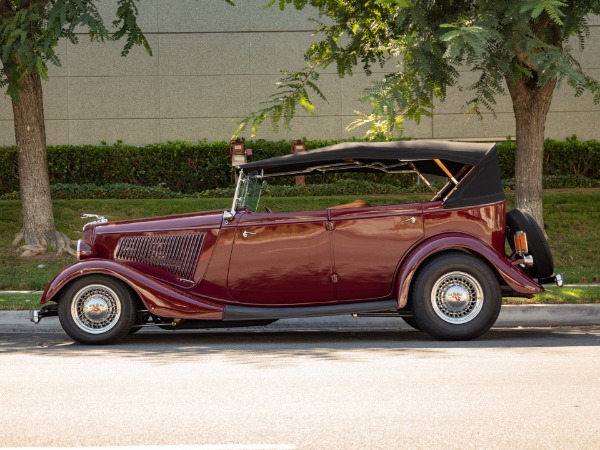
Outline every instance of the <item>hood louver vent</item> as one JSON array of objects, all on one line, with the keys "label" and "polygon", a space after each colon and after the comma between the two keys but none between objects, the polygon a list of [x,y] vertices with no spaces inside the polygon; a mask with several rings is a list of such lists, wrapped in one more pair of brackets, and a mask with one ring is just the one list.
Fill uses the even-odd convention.
[{"label": "hood louver vent", "polygon": [[170,272],[181,278],[189,280],[193,279],[199,252],[204,238],[204,234],[193,234],[160,235],[125,237],[121,239],[116,255],[116,259],[120,260],[141,263]]}]

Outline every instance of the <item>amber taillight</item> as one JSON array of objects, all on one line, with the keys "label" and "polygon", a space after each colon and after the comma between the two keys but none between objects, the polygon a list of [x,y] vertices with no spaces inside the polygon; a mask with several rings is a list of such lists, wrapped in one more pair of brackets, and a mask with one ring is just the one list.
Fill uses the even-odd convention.
[{"label": "amber taillight", "polygon": [[526,233],[522,231],[518,231],[514,234],[514,238],[515,250],[518,254],[522,254],[523,255],[528,254],[528,245],[527,240]]},{"label": "amber taillight", "polygon": [[191,234],[157,235],[125,237],[120,240],[116,255],[116,259],[144,264],[170,272],[183,279],[192,280],[204,236],[203,232]]}]

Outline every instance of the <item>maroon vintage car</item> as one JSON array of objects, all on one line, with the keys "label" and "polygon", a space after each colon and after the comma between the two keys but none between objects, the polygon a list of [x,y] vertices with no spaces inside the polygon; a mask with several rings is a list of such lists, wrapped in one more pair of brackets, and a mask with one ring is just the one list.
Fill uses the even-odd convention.
[{"label": "maroon vintage car", "polygon": [[[114,342],[146,326],[174,329],[265,325],[279,319],[343,314],[380,316],[393,315],[439,339],[465,340],[481,336],[496,322],[503,296],[530,296],[543,291],[542,284],[563,282],[554,272],[552,257],[543,233],[528,213],[517,210],[506,213],[495,144],[424,141],[404,141],[379,143],[344,143],[308,152],[247,163],[237,168],[239,178],[231,210],[116,222],[109,222],[102,217],[86,225],[78,247],[78,261],[58,274],[43,293],[41,309],[31,313],[35,323],[45,316],[58,315],[64,330],[78,343],[103,344]],[[447,181],[429,202],[370,206],[362,200],[322,210],[280,213],[257,208],[265,178],[344,171],[395,173],[411,172],[430,186],[429,176],[445,177]],[[506,239],[513,252],[505,254]]]}]

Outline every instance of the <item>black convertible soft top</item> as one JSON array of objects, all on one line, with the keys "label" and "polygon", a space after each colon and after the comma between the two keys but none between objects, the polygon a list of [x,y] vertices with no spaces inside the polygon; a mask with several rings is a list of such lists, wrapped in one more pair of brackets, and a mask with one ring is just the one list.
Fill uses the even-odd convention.
[{"label": "black convertible soft top", "polygon": [[251,162],[237,167],[238,171],[242,170],[246,173],[262,171],[264,177],[290,175],[348,171],[387,172],[396,172],[402,169],[412,169],[424,174],[448,176],[447,170],[459,180],[456,187],[443,203],[447,207],[460,207],[493,202],[503,200],[504,196],[499,170],[496,143],[473,143],[427,140],[413,140],[411,141],[379,142],[347,142],[310,151]]}]

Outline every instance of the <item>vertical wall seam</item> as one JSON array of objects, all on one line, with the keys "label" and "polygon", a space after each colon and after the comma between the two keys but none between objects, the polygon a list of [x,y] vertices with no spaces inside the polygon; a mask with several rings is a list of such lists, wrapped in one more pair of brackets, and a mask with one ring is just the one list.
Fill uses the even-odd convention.
[{"label": "vertical wall seam", "polygon": [[65,56],[67,71],[67,90],[66,88],[67,104],[66,118],[67,126],[67,142],[70,146],[71,142],[70,125],[70,89],[71,83],[69,57],[68,47],[70,42],[66,41],[65,48]]},{"label": "vertical wall seam", "polygon": [[157,46],[157,71],[158,81],[157,85],[158,93],[157,91],[158,101],[158,115],[159,137],[159,142],[164,142],[163,133],[163,123],[162,100],[162,94],[163,80],[161,68],[160,57],[160,43],[161,39],[160,20],[160,0],[156,0],[156,4]]}]

